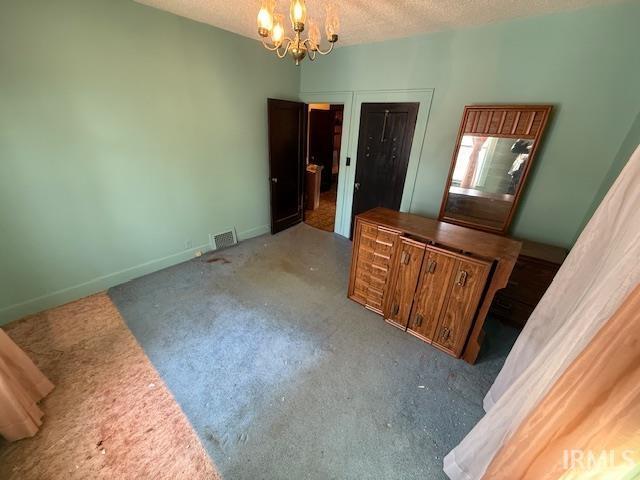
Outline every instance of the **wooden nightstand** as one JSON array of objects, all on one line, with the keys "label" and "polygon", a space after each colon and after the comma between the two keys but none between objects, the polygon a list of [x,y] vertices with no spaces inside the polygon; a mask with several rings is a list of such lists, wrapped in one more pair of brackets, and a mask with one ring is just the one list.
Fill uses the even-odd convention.
[{"label": "wooden nightstand", "polygon": [[507,287],[497,292],[490,310],[492,315],[506,322],[522,328],[548,288],[567,255],[567,251],[562,248],[526,240],[522,240],[522,249],[508,282]]}]

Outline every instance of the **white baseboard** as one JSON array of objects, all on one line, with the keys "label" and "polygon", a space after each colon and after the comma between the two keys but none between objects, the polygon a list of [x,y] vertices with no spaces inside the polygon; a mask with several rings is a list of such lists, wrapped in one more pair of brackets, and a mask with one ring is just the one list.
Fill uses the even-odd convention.
[{"label": "white baseboard", "polygon": [[265,234],[270,233],[271,229],[270,225],[263,225],[261,226],[255,227],[245,231],[237,233],[239,242],[240,241],[244,240]]},{"label": "white baseboard", "polygon": [[[69,287],[0,309],[0,326],[19,318],[67,303],[104,290],[139,277],[183,262],[192,259],[198,250],[204,252],[210,250],[210,244],[205,244],[157,259],[152,260],[120,271],[101,276],[80,284]],[[239,241],[244,240],[267,233],[271,230],[267,224],[238,233]]]}]

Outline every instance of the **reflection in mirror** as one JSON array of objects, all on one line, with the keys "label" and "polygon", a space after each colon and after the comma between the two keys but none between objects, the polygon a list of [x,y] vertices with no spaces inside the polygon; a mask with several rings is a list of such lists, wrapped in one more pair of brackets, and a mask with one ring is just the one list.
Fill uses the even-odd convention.
[{"label": "reflection in mirror", "polygon": [[500,230],[507,222],[533,147],[533,140],[474,135],[462,135],[448,192],[444,215],[449,218],[480,225]]},{"label": "reflection in mirror", "polygon": [[552,109],[552,105],[471,105],[465,106],[440,210],[439,220],[495,233],[507,234],[526,181]]}]

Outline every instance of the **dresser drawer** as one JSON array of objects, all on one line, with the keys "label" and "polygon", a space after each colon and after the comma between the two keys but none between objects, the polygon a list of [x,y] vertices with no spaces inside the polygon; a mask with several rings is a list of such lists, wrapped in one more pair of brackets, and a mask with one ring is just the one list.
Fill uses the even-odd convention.
[{"label": "dresser drawer", "polygon": [[495,297],[490,310],[491,315],[496,317],[508,323],[510,323],[519,327],[524,327],[525,324],[535,308],[535,304],[531,305],[522,302],[505,296],[501,291]]},{"label": "dresser drawer", "polygon": [[511,299],[535,306],[540,300],[551,283],[557,272],[559,267],[553,264],[524,257],[520,257],[515,266],[512,274],[505,289],[501,290],[500,294]]},{"label": "dresser drawer", "polygon": [[560,266],[551,263],[523,256],[520,256],[516,263],[510,280],[523,284],[531,285],[546,286],[550,284],[558,270]]}]

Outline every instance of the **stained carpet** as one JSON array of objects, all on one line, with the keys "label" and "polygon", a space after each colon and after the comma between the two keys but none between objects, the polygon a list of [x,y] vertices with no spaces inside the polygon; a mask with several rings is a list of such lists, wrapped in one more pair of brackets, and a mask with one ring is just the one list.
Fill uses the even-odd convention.
[{"label": "stained carpet", "polygon": [[474,367],[451,357],[383,322],[382,318],[346,298],[351,243],[343,238],[302,224],[276,235],[255,238],[228,250],[210,254],[113,288],[109,293],[130,328],[186,413],[223,477],[231,480],[282,479],[443,479],[442,460],[483,415],[482,399],[498,372],[518,332],[493,323],[478,363]]},{"label": "stained carpet", "polygon": [[45,413],[44,424],[35,437],[12,443],[0,439],[0,478],[21,480],[86,479],[219,479],[218,475],[181,410],[123,322],[117,310],[105,294],[100,294],[11,323],[3,328],[27,353],[56,385],[55,390],[40,403]]}]

